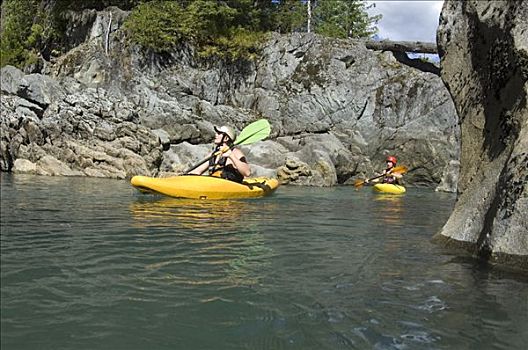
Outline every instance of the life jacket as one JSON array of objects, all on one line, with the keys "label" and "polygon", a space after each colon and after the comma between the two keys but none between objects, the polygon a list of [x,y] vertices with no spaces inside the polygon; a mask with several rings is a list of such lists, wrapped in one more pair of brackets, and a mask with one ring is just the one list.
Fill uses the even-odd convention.
[{"label": "life jacket", "polygon": [[[393,184],[398,184],[398,179],[392,175],[390,174],[386,174],[383,178],[383,179],[382,183]],[[385,169],[385,172],[387,172],[394,168],[389,168],[391,169]]]},{"label": "life jacket", "polygon": [[397,179],[394,177],[390,175],[388,175],[383,178],[383,183],[392,184],[393,184],[397,183]]},{"label": "life jacket", "polygon": [[[212,157],[209,163],[209,175],[219,177],[229,180],[240,183],[243,181],[244,177],[232,164],[226,164],[228,158],[220,156]],[[216,146],[213,152],[214,153],[218,152],[220,146]],[[247,163],[247,162],[244,156],[239,160]]]}]

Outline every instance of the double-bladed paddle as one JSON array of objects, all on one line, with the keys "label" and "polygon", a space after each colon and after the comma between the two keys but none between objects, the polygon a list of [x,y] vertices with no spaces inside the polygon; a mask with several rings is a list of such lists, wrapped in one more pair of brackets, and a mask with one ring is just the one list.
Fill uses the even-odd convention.
[{"label": "double-bladed paddle", "polygon": [[367,180],[363,180],[359,179],[355,181],[354,186],[357,188],[361,188],[367,181],[371,181],[382,177],[391,174],[396,173],[403,174],[407,172],[408,168],[407,167],[402,165],[402,166],[395,167],[391,169],[388,173],[373,177]]},{"label": "double-bladed paddle", "polygon": [[[271,127],[269,123],[266,119],[260,119],[246,126],[240,133],[234,142],[229,148],[230,149],[238,145],[248,145],[264,139],[269,136],[271,131]],[[192,166],[183,173],[187,174],[201,165],[206,162],[222,153],[224,153],[221,151],[216,152]]]}]

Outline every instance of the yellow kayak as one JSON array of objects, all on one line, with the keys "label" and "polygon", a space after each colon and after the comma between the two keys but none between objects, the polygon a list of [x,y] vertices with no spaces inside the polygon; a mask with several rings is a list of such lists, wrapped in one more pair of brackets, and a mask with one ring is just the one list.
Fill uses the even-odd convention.
[{"label": "yellow kayak", "polygon": [[131,180],[131,185],[143,192],[152,192],[179,198],[202,199],[223,199],[246,198],[260,197],[268,195],[274,192],[279,185],[278,179],[275,179],[262,177],[245,179],[242,183],[235,182],[217,177],[197,175],[184,175],[175,177],[161,178],[157,178],[142,176],[134,176]]},{"label": "yellow kayak", "polygon": [[374,190],[378,192],[392,194],[402,194],[406,192],[406,191],[405,187],[399,185],[391,184],[387,184],[381,183],[383,184],[375,184],[373,187]]}]

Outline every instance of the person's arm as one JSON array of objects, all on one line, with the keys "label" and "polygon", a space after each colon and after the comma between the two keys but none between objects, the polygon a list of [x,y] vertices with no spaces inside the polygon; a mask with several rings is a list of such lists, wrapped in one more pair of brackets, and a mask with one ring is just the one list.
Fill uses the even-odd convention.
[{"label": "person's arm", "polygon": [[394,179],[394,183],[398,185],[402,185],[402,181],[401,180],[403,176],[402,174],[398,173],[393,173],[390,175],[392,175]]},{"label": "person's arm", "polygon": [[382,173],[375,172],[375,178],[371,179],[372,180],[367,179],[366,178],[365,183],[368,183],[367,184],[372,182],[373,183],[378,183],[384,179],[380,176],[386,174],[386,170],[383,170]]},{"label": "person's arm", "polygon": [[222,155],[228,157],[233,165],[240,173],[242,175],[245,177],[249,177],[251,174],[251,172],[249,164],[245,161],[244,162],[245,157],[243,153],[238,149],[234,149],[226,152]]}]

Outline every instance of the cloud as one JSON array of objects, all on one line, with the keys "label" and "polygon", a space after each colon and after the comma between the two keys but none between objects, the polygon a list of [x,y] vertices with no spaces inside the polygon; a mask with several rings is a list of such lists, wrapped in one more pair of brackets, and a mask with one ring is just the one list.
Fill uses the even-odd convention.
[{"label": "cloud", "polygon": [[381,39],[386,39],[398,41],[417,41],[436,42],[436,32],[438,25],[440,12],[442,7],[443,1],[368,1],[369,4],[375,3],[375,6],[368,10],[370,15],[382,14],[384,16],[377,25],[379,30],[378,35]]}]

